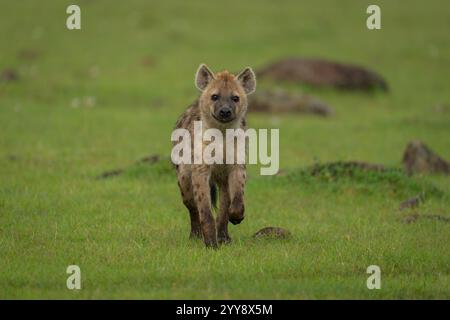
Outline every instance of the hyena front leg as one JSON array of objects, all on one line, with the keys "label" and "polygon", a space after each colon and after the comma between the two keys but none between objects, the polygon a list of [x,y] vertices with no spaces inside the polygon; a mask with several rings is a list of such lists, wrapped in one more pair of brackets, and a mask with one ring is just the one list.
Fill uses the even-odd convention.
[{"label": "hyena front leg", "polygon": [[230,200],[231,201],[228,212],[229,216],[229,221],[234,224],[239,224],[244,218],[244,213],[245,209],[244,204],[244,192],[246,177],[246,172],[244,166],[237,166],[232,169],[229,175],[228,179]]},{"label": "hyena front leg", "polygon": [[193,191],[197,209],[198,208],[200,219],[200,221],[204,242],[207,247],[217,248],[217,239],[215,222],[212,213],[210,191],[209,179],[209,175],[204,173],[195,173],[195,171],[192,175],[192,179]]},{"label": "hyena front leg", "polygon": [[198,209],[197,209],[192,188],[192,184],[191,177],[190,173],[184,172],[179,172],[178,177],[178,183],[180,190],[183,202],[189,212],[190,216],[191,225],[190,238],[201,238],[202,234]]},{"label": "hyena front leg", "polygon": [[231,239],[228,233],[228,226],[229,216],[228,212],[230,204],[230,199],[228,187],[228,182],[219,185],[220,193],[220,204],[219,213],[217,217],[217,234],[219,243],[230,243]]}]

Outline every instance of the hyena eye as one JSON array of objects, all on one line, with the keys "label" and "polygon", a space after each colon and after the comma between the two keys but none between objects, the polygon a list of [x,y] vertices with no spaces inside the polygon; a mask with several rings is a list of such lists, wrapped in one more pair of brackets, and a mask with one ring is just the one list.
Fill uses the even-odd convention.
[{"label": "hyena eye", "polygon": [[232,98],[232,101],[237,102],[239,102],[239,96],[232,96],[231,100]]},{"label": "hyena eye", "polygon": [[211,97],[212,102],[213,101],[217,101],[219,99],[219,95],[215,94],[214,93]]}]

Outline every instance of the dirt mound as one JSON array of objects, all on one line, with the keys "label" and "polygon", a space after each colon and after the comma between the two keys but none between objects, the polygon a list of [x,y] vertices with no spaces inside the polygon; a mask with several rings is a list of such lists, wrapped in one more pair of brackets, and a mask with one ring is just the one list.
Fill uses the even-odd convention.
[{"label": "dirt mound", "polygon": [[403,164],[407,174],[411,175],[415,173],[440,173],[449,174],[450,170],[450,164],[432,151],[427,145],[420,141],[411,141],[407,146],[404,152],[403,159]]},{"label": "dirt mound", "polygon": [[249,110],[251,111],[273,113],[308,113],[326,117],[333,114],[334,112],[330,107],[321,101],[311,96],[297,93],[291,93],[284,90],[261,90],[263,91],[258,91],[249,97]]},{"label": "dirt mound", "polygon": [[374,72],[365,68],[359,66],[318,59],[294,58],[287,58],[273,63],[257,71],[257,76],[262,78],[269,77],[278,80],[303,83],[315,86],[329,86],[341,89],[348,89],[369,90],[378,88],[388,92],[388,86],[385,80],[381,76]]},{"label": "dirt mound", "polygon": [[325,172],[332,176],[347,175],[352,175],[355,169],[359,170],[368,171],[382,172],[386,170],[386,166],[379,164],[375,164],[366,162],[358,161],[338,161],[336,162],[332,162],[320,164],[316,164],[312,166],[311,171],[311,175],[319,175]]}]

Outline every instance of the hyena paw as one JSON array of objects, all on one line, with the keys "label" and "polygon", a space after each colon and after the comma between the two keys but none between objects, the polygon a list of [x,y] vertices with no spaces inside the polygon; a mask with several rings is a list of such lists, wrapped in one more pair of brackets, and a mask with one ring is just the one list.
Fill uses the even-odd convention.
[{"label": "hyena paw", "polygon": [[216,239],[213,239],[209,240],[204,240],[204,241],[206,248],[214,249],[218,249],[218,244]]},{"label": "hyena paw", "polygon": [[218,239],[219,244],[230,244],[232,240],[229,235],[220,235],[219,234]]},{"label": "hyena paw", "polygon": [[241,222],[244,218],[245,207],[244,206],[243,200],[241,196],[236,196],[238,197],[235,197],[230,206],[228,211],[229,221],[233,224],[235,225],[241,223]]},{"label": "hyena paw", "polygon": [[243,206],[239,208],[235,208],[231,207],[229,211],[229,221],[234,225],[240,224],[244,218],[244,208]]}]

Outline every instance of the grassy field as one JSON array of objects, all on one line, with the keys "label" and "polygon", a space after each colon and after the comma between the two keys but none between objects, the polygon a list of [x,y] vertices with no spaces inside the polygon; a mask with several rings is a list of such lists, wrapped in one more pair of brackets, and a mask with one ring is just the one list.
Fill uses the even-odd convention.
[{"label": "grassy field", "polygon": [[[450,230],[447,222],[424,218],[407,225],[401,220],[412,212],[450,217],[450,177],[426,174],[408,177],[397,170],[384,173],[355,172],[354,176],[310,175],[304,169],[316,162],[358,160],[378,163],[400,169],[402,153],[408,141],[419,138],[445,158],[450,160],[450,41],[450,3],[446,1],[334,1],[226,1],[77,1],[82,10],[82,31],[70,31],[65,28],[66,8],[72,1],[29,1],[1,1],[0,20],[0,71],[12,67],[19,75],[18,80],[0,84],[0,298],[100,299],[107,298],[236,298],[273,299],[334,298],[450,298]],[[251,128],[280,128],[280,166],[286,175],[274,177],[260,176],[258,166],[250,166],[246,195],[246,220],[229,230],[234,243],[217,251],[205,250],[202,242],[188,240],[189,228],[188,215],[179,196],[174,172],[167,163],[136,164],[137,160],[150,154],[170,155],[170,133],[179,114],[198,94],[193,82],[194,71],[202,61],[216,71],[225,68],[236,71],[247,65],[257,68],[280,57],[299,56],[326,58],[368,66],[382,74],[390,84],[391,92],[370,94],[317,89],[295,86],[289,89],[310,92],[335,108],[336,115],[327,119],[312,116],[249,114]],[[251,235],[264,226],[288,227],[293,236],[286,240],[254,240]],[[367,5],[377,2],[382,8],[382,31],[368,31],[365,25]],[[82,290],[66,289],[66,267],[72,264],[81,266]],[[366,289],[366,267],[379,264],[382,274],[382,290]],[[401,201],[421,193],[425,194],[425,202],[416,210],[398,211]],[[102,172],[124,167],[122,175],[105,179],[96,179]],[[259,88],[274,85],[261,80]]]}]

